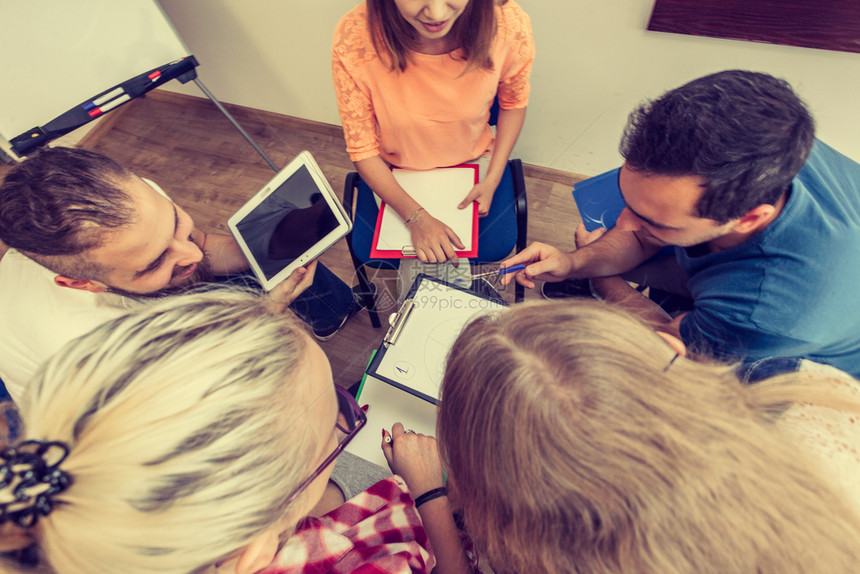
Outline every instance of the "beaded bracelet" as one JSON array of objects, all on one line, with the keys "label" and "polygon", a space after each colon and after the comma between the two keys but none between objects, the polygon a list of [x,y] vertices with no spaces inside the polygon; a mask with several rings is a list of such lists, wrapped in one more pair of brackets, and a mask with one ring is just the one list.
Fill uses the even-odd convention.
[{"label": "beaded bracelet", "polygon": [[443,486],[430,490],[419,496],[414,500],[416,508],[427,502],[443,496],[447,496],[448,492],[447,487]]},{"label": "beaded bracelet", "polygon": [[405,224],[407,227],[412,223],[419,221],[421,217],[421,213],[424,211],[424,207],[420,207],[414,211],[405,222]]}]

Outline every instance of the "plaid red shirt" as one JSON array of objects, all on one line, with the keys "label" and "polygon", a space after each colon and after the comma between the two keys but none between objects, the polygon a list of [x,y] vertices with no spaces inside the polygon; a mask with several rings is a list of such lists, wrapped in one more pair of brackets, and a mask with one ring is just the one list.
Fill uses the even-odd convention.
[{"label": "plaid red shirt", "polygon": [[271,564],[261,572],[265,574],[323,573],[400,574],[430,572],[435,565],[435,558],[428,538],[404,481],[399,476],[393,476],[377,483],[331,512],[321,517],[308,517],[304,519]]}]

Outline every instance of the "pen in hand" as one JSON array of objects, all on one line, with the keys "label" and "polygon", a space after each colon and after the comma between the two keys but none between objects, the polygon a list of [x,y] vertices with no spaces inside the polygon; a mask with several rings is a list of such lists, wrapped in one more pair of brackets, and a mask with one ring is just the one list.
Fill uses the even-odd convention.
[{"label": "pen in hand", "polygon": [[500,268],[496,270],[473,275],[467,278],[458,278],[454,280],[454,283],[469,281],[471,281],[478,278],[496,275],[501,276],[506,274],[520,271],[526,268],[526,264],[518,264],[505,268]]}]

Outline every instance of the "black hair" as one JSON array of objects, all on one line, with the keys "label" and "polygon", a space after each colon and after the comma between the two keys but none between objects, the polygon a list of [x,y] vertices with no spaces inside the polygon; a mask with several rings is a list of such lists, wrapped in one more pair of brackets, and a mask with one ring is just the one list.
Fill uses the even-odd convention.
[{"label": "black hair", "polygon": [[631,113],[620,144],[620,151],[630,169],[649,175],[676,176],[698,176],[702,178],[704,191],[696,206],[698,216],[715,220],[722,224],[742,216],[758,205],[776,203],[790,188],[791,181],[804,165],[814,141],[814,120],[805,105],[785,81],[766,74],[740,70],[729,70],[702,77],[668,92],[655,101],[645,103]]}]

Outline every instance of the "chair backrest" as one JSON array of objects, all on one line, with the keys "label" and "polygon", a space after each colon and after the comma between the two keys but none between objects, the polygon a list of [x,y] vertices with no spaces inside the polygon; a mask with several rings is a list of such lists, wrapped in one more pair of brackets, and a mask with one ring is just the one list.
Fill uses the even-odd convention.
[{"label": "chair backrest", "polygon": [[498,96],[496,96],[491,107],[490,112],[490,116],[488,122],[490,126],[496,126],[500,109],[500,105],[499,103]]}]

